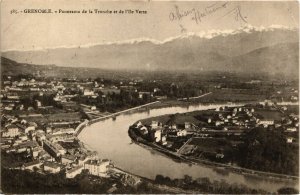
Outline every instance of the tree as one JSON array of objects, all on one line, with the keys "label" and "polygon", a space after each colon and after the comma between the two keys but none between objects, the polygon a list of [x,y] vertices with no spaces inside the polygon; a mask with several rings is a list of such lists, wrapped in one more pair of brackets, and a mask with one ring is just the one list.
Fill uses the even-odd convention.
[{"label": "tree", "polygon": [[192,177],[188,175],[184,175],[184,183],[186,184],[190,184],[192,181]]},{"label": "tree", "polygon": [[298,149],[293,147],[286,143],[285,136],[283,132],[275,131],[267,131],[266,129],[258,127],[253,129],[245,134],[244,137],[245,142],[239,146],[239,150],[238,154],[239,158],[235,158],[240,166],[248,168],[255,169],[263,171],[273,172],[296,175],[298,172]]},{"label": "tree", "polygon": [[34,172],[37,172],[38,171],[38,167],[34,166],[33,169]]},{"label": "tree", "polygon": [[280,188],[277,192],[280,194],[299,194],[299,191],[297,189],[289,187],[285,187],[287,188]]}]

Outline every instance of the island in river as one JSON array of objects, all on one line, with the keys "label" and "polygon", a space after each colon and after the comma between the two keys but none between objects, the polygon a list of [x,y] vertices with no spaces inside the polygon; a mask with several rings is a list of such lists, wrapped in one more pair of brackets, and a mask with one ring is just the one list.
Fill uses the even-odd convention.
[{"label": "island in river", "polygon": [[299,171],[298,162],[298,138],[299,134],[298,130],[299,120],[298,114],[295,114],[295,109],[291,107],[277,105],[270,102],[251,104],[235,107],[220,107],[216,109],[203,110],[179,114],[164,115],[145,119],[138,121],[129,128],[129,135],[135,142],[154,149],[175,159],[189,162],[206,164],[210,166],[221,166],[245,174],[251,174],[281,178],[296,179]]}]

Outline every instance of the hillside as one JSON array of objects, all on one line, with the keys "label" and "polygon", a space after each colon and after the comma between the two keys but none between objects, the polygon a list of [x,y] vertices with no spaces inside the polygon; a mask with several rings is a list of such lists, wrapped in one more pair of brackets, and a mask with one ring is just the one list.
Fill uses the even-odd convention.
[{"label": "hillside", "polygon": [[38,65],[23,63],[19,63],[17,62],[4,57],[1,57],[1,74],[4,75],[16,76],[17,75],[31,75],[39,77],[53,77],[70,78],[74,77],[83,78],[96,78],[94,77],[110,78],[110,79],[115,76],[119,78],[125,77],[125,74],[130,74],[128,73],[124,73],[116,71],[105,70],[97,68],[69,67],[65,67],[53,65]]},{"label": "hillside", "polygon": [[264,72],[272,74],[276,74],[281,73],[285,75],[289,75],[297,78],[299,71],[299,64],[298,60],[299,58],[299,43],[284,43],[282,44],[278,44],[274,46],[266,47],[255,50],[243,55],[232,58],[232,67],[237,68],[237,71],[252,72],[250,73],[257,72]]},{"label": "hillside", "polygon": [[268,28],[260,29],[249,26],[243,28],[228,32],[212,32],[208,34],[190,34],[172,38],[166,41],[160,42],[144,39],[117,43],[92,45],[86,47],[58,48],[42,50],[28,51],[11,51],[3,52],[2,56],[16,61],[21,63],[46,65],[51,64],[68,67],[86,67],[116,70],[166,70],[215,71],[246,72],[250,71],[254,73],[265,72],[271,73],[298,74],[295,68],[298,70],[298,29],[276,28]]},{"label": "hillside", "polygon": [[[213,52],[205,53],[195,53],[191,50],[185,49],[187,50],[182,49],[181,52],[169,51],[162,52],[164,56],[169,56],[165,58],[158,57],[154,58],[138,56],[131,60],[136,66],[132,69],[139,70],[163,70],[167,71],[174,70],[180,71],[193,70],[201,72],[203,71],[238,72],[260,73],[279,74],[289,75],[293,77],[298,77],[299,67],[298,63],[299,55],[299,43],[283,43],[268,47],[260,48],[239,56],[230,57],[226,56],[223,56]],[[18,63],[9,59],[2,57],[2,73],[7,74],[39,74],[42,76],[59,76],[74,75],[81,76],[77,73],[78,69],[92,76],[106,72],[110,69],[113,71],[115,67],[104,68],[107,70],[102,70],[98,68],[86,68],[80,67],[76,68],[64,67],[52,65],[35,65],[24,63]],[[119,63],[118,58],[114,58],[110,61],[115,61],[118,65],[119,69],[125,68],[125,63]],[[144,67],[139,64],[142,60],[147,60],[148,64]],[[163,64],[163,66],[153,66],[153,64]]]}]

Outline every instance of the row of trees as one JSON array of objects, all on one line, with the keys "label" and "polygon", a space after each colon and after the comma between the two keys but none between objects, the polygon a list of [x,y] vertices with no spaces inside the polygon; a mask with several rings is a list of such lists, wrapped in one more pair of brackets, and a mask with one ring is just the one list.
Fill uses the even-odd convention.
[{"label": "row of trees", "polygon": [[155,179],[155,183],[160,184],[177,187],[183,189],[195,191],[203,193],[222,194],[264,194],[268,192],[262,190],[249,188],[243,185],[233,184],[229,184],[224,181],[210,181],[210,179],[205,177],[206,178],[198,178],[193,180],[190,176],[186,175],[181,179],[170,179],[169,177],[165,177],[161,175],[157,175]]},{"label": "row of trees", "polygon": [[208,91],[206,87],[203,86],[195,85],[195,83],[178,81],[178,84],[166,82],[152,82],[138,83],[137,87],[141,90],[144,91],[149,91],[154,92],[152,91],[156,88],[160,90],[156,92],[153,94],[160,96],[166,96],[170,98],[176,98],[191,97],[198,96]]},{"label": "row of trees", "polygon": [[44,106],[58,106],[58,105],[54,100],[55,94],[44,94],[41,96],[36,93],[34,94],[32,94],[21,97],[20,102],[24,107],[25,109],[29,107],[32,107],[37,108],[37,105],[36,100],[40,101],[43,107]]},{"label": "row of trees", "polygon": [[139,98],[139,97],[138,93],[134,92],[130,92],[121,90],[122,91],[118,94],[113,92],[108,94],[104,97],[100,96],[103,94],[99,93],[101,94],[96,98],[92,98],[88,97],[80,96],[73,98],[74,101],[81,103],[90,105],[94,105],[99,109],[104,112],[105,111],[114,112],[119,110],[137,106],[148,103],[154,100],[154,98],[149,95],[144,94],[142,98]]},{"label": "row of trees", "polygon": [[64,171],[57,174],[41,174],[37,172],[33,172],[17,170],[12,170],[1,168],[1,178],[6,178],[1,180],[1,190],[6,193],[19,193],[26,194],[37,193],[42,194],[47,193],[54,194],[77,193],[75,194],[86,193],[106,193],[109,188],[115,183],[119,182],[108,178],[96,178],[97,182],[92,182],[89,175],[87,173],[83,173],[73,179],[66,179]]},{"label": "row of trees", "polygon": [[[1,178],[6,178],[1,181],[1,190],[6,193],[74,193],[78,194],[83,193],[107,193],[114,183],[117,187],[115,193],[169,193],[167,188],[161,188],[156,185],[164,185],[202,193],[225,194],[265,194],[268,192],[258,189],[252,189],[243,185],[233,184],[229,184],[224,181],[212,181],[208,178],[200,178],[194,179],[186,174],[183,179],[170,179],[169,177],[165,177],[161,175],[157,175],[154,181],[143,180],[136,186],[124,185],[119,179],[105,178],[100,178],[88,175],[86,171],[72,179],[67,179],[63,171],[57,174],[41,174],[37,172],[33,172],[17,170],[12,170],[1,167]],[[291,188],[283,188],[278,190],[279,193],[288,194],[297,194],[298,190]]]}]

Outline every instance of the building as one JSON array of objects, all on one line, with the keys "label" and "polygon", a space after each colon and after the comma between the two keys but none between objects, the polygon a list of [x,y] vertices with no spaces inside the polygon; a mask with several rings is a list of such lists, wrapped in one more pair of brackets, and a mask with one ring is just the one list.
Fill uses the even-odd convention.
[{"label": "building", "polygon": [[162,136],[162,140],[161,141],[162,145],[167,145],[167,143],[166,136]]},{"label": "building", "polygon": [[78,165],[82,165],[83,166],[86,162],[90,160],[91,158],[85,155],[82,155],[82,157],[81,155],[79,159],[78,157]]},{"label": "building", "polygon": [[297,130],[297,128],[293,127],[289,127],[285,130],[291,132],[296,132]]},{"label": "building", "polygon": [[192,123],[186,122],[183,124],[185,125],[185,129],[190,129],[192,125],[190,124]]},{"label": "building", "polygon": [[88,151],[84,154],[86,154],[87,158],[94,160],[98,159],[98,156],[96,151]]},{"label": "building", "polygon": [[156,142],[160,142],[161,140],[161,129],[158,129],[154,131],[154,137]]},{"label": "building", "polygon": [[169,126],[171,128],[169,129],[177,130],[177,124],[174,123]]},{"label": "building", "polygon": [[58,144],[54,143],[49,142],[51,141],[45,140],[43,142],[43,146],[44,150],[48,152],[52,157],[56,158],[60,156],[65,154],[66,152],[63,147]]},{"label": "building", "polygon": [[219,159],[222,158],[220,159],[224,158],[224,154],[222,153],[217,153],[216,156],[217,159]]},{"label": "building", "polygon": [[18,143],[16,139],[14,146],[13,146],[6,150],[8,152],[14,152],[21,153],[26,151],[30,152],[30,150],[31,150],[38,147],[38,146],[37,142],[33,141],[22,142],[20,139]]},{"label": "building", "polygon": [[61,168],[59,164],[58,163],[50,162],[46,161],[44,164],[44,171],[52,173],[56,173],[60,172]]},{"label": "building", "polygon": [[28,170],[33,171],[35,166],[38,170],[42,164],[41,162],[37,161],[31,161],[33,162],[26,163],[22,165],[21,169],[24,170]]},{"label": "building", "polygon": [[177,132],[177,136],[181,136],[179,137],[183,136],[186,136],[187,135],[187,131],[185,130],[181,130]]},{"label": "building", "polygon": [[27,141],[28,140],[28,136],[27,135],[22,133],[23,134],[20,134],[18,138],[20,139],[18,140]]},{"label": "building", "polygon": [[267,107],[273,106],[275,104],[270,100],[265,100],[262,104]]},{"label": "building", "polygon": [[264,126],[265,127],[270,126],[268,125],[273,125],[274,124],[274,120],[261,120],[260,119],[259,124]]},{"label": "building", "polygon": [[12,124],[11,124],[7,126],[6,126],[4,131],[2,133],[2,137],[15,137],[19,135],[20,134],[19,129],[16,125]]},{"label": "building", "polygon": [[41,101],[37,100],[35,100],[36,106],[38,108],[42,106],[42,105]]},{"label": "building", "polygon": [[108,167],[110,163],[110,161],[108,160],[91,160],[87,161],[84,165],[84,169],[86,169],[88,170],[90,174],[97,176],[106,176],[106,173],[108,169]]},{"label": "building", "polygon": [[139,92],[138,95],[139,98],[142,99],[151,99],[149,98],[153,97],[153,93],[149,92]]},{"label": "building", "polygon": [[65,165],[72,164],[74,161],[75,163],[76,157],[72,155],[62,155],[61,159],[61,163]]},{"label": "building", "polygon": [[52,132],[52,128],[50,127],[46,127],[46,133],[48,133],[48,134]]},{"label": "building", "polygon": [[148,130],[147,127],[143,126],[140,126],[139,129],[142,135],[147,135],[148,134]]},{"label": "building", "polygon": [[87,89],[85,89],[83,95],[86,96],[91,96],[96,95],[93,93],[95,92]]},{"label": "building", "polygon": [[26,123],[23,122],[22,124],[23,119],[21,122],[21,124],[16,124],[21,131],[27,134],[31,131],[35,131],[35,130],[37,126],[37,124],[32,122]]},{"label": "building", "polygon": [[142,126],[144,125],[140,122],[142,121],[138,121],[138,123],[136,125],[137,129],[138,128]]},{"label": "building", "polygon": [[41,150],[41,148],[40,147],[36,147],[31,149],[31,154],[34,159],[36,159],[38,157]]},{"label": "building", "polygon": [[66,178],[73,178],[77,175],[81,173],[84,168],[83,166],[79,166],[75,167],[71,169],[66,171]]},{"label": "building", "polygon": [[289,137],[287,137],[286,141],[287,139],[287,143],[292,143],[294,139],[295,138]]},{"label": "building", "polygon": [[152,129],[154,129],[158,128],[159,124],[159,122],[157,121],[152,121],[151,126]]},{"label": "building", "polygon": [[37,141],[41,142],[45,140],[46,140],[45,132],[41,130],[38,130],[35,135]]},{"label": "building", "polygon": [[208,122],[209,124],[213,121],[212,120],[211,118],[208,118]]},{"label": "building", "polygon": [[65,129],[61,128],[56,128],[52,130],[52,135],[56,135],[67,134],[74,134],[75,133],[75,129],[73,128],[63,128]]},{"label": "building", "polygon": [[220,121],[215,121],[215,126],[220,126],[222,122]]},{"label": "building", "polygon": [[36,123],[30,123],[32,122],[25,124],[26,128],[25,126],[25,133],[29,133],[30,131],[34,131],[35,130],[37,126]]},{"label": "building", "polygon": [[49,141],[54,142],[64,141],[69,140],[74,140],[74,138],[75,138],[73,134],[63,133],[61,134],[51,135],[47,135],[46,137]]},{"label": "building", "polygon": [[36,130],[37,126],[38,127],[37,123],[33,122],[29,122],[25,124],[26,126],[25,133],[29,133],[27,132],[32,131]]}]

